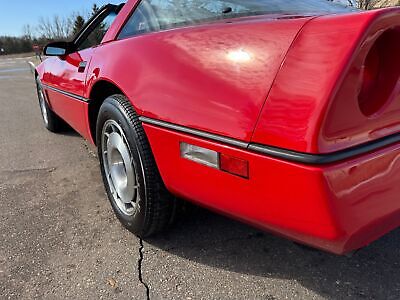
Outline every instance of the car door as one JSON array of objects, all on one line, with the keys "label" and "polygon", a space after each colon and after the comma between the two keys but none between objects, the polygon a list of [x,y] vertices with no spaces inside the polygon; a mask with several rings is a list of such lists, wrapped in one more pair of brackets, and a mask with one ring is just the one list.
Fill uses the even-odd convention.
[{"label": "car door", "polygon": [[81,134],[85,136],[87,130],[85,114],[85,110],[87,103],[85,92],[87,72],[92,57],[97,47],[101,42],[118,13],[120,6],[108,5],[103,8],[90,20],[82,31],[77,36],[72,43],[73,52],[67,55],[53,58],[46,71],[44,79],[47,89],[48,100],[53,111],[63,119],[77,131]]}]

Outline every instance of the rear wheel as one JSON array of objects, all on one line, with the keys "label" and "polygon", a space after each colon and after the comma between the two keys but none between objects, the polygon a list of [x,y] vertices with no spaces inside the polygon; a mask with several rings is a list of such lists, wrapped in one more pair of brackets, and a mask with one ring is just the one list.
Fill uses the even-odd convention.
[{"label": "rear wheel", "polygon": [[39,104],[43,120],[45,126],[49,131],[54,132],[54,133],[59,132],[64,128],[65,124],[50,108],[46,100],[45,94],[40,81],[37,77],[36,81],[38,100],[39,98]]},{"label": "rear wheel", "polygon": [[132,232],[141,237],[146,237],[162,230],[172,222],[175,214],[176,200],[169,194],[164,186],[155,163],[147,138],[138,116],[127,99],[121,95],[115,95],[106,99],[100,109],[97,124],[97,141],[98,153],[103,180],[108,197],[115,213],[123,225]]}]

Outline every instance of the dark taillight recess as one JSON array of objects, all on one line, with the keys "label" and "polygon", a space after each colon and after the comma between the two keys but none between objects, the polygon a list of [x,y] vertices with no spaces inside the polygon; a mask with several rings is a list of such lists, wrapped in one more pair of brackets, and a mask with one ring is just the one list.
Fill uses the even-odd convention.
[{"label": "dark taillight recess", "polygon": [[362,84],[358,99],[361,112],[368,117],[380,112],[383,107],[390,102],[391,96],[400,77],[400,28],[395,28],[386,31],[380,35],[380,36],[373,45],[368,54],[361,69],[362,75]]}]

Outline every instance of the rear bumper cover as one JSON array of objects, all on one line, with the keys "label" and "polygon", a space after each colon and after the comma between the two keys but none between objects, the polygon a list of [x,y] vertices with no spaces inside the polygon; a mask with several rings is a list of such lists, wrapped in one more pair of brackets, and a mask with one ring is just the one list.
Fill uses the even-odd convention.
[{"label": "rear bumper cover", "polygon": [[[256,226],[305,244],[338,254],[342,254],[365,246],[400,225],[400,148],[400,144],[393,144],[382,149],[339,162],[322,165],[309,165],[287,161],[225,144],[154,125],[143,123],[144,127],[150,142],[161,175],[167,188],[174,194]],[[179,148],[180,142],[185,142],[207,148],[249,161],[250,179],[245,179],[203,166],[181,158]]]}]

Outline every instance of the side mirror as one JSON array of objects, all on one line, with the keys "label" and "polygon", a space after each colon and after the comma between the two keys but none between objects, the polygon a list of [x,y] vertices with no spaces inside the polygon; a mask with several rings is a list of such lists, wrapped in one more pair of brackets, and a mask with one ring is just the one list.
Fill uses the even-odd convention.
[{"label": "side mirror", "polygon": [[68,42],[52,42],[45,47],[43,52],[45,56],[64,56],[69,54],[73,52],[73,50],[72,43]]}]

